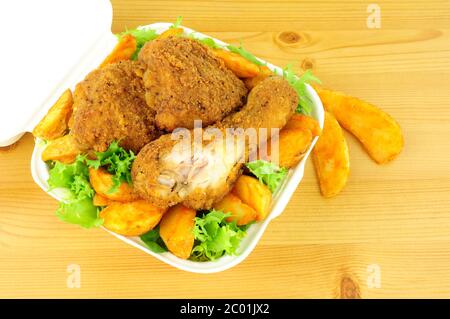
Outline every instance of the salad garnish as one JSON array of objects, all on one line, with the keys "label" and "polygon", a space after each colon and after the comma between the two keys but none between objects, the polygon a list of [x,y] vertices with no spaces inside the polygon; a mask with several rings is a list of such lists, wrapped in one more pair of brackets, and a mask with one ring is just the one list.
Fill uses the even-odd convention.
[{"label": "salad garnish", "polygon": [[130,29],[116,35],[119,40],[124,36],[128,34],[131,34],[136,40],[137,45],[136,50],[133,54],[131,58],[133,60],[137,60],[138,55],[140,51],[146,42],[156,39],[158,37],[158,33],[154,30],[149,28],[142,28],[140,29]]},{"label": "salad garnish", "polygon": [[190,259],[196,261],[211,261],[221,257],[225,254],[231,255],[235,255],[241,241],[246,234],[247,225],[243,226],[237,226],[235,222],[228,222],[224,219],[231,214],[226,214],[221,211],[212,210],[200,217],[195,217],[194,234],[195,242]]},{"label": "salad garnish", "polygon": [[66,222],[79,225],[85,228],[99,227],[104,220],[98,217],[99,208],[93,205],[92,199],[94,195],[94,191],[89,182],[89,174],[88,167],[85,162],[85,156],[79,155],[73,164],[65,164],[56,161],[51,164],[52,166],[49,172],[49,177],[48,182],[50,189],[63,188],[67,190],[66,193],[65,201],[61,202],[56,214],[60,219]]},{"label": "salad garnish", "polygon": [[129,184],[133,183],[132,182],[131,173],[131,167],[134,160],[136,156],[131,150],[127,151],[121,147],[120,147],[118,141],[113,141],[105,152],[95,152],[96,158],[94,160],[86,158],[86,162],[88,166],[97,169],[101,167],[106,167],[108,172],[112,174],[113,185],[109,193],[114,193],[118,188],[123,181]]},{"label": "salad garnish", "polygon": [[167,252],[168,250],[164,242],[160,236],[159,231],[159,226],[155,227],[155,228],[140,236],[140,238],[146,245],[150,250],[156,253],[158,253]]},{"label": "salad garnish", "polygon": [[288,64],[283,70],[283,76],[295,90],[297,92],[299,99],[299,103],[296,112],[306,115],[310,115],[314,105],[310,98],[308,96],[306,84],[315,82],[321,85],[321,81],[313,75],[311,70],[305,71],[301,76],[297,76],[293,70],[292,64]]},{"label": "salad garnish", "polygon": [[176,20],[169,28],[177,28],[181,25],[183,17],[182,16],[178,16]]},{"label": "salad garnish", "polygon": [[268,186],[272,193],[276,191],[287,175],[288,169],[284,168],[285,167],[280,167],[273,163],[263,160],[258,160],[247,163],[246,166],[250,171],[254,175],[258,178],[260,182]]},{"label": "salad garnish", "polygon": [[241,40],[240,45],[241,46],[237,47],[232,45],[228,45],[227,48],[230,51],[234,53],[236,53],[240,55],[249,61],[257,65],[261,66],[266,65],[266,64],[262,62],[254,55],[245,49],[244,48]]},{"label": "salad garnish", "polygon": [[65,164],[58,161],[54,161],[50,163],[48,183],[51,190],[57,188],[62,188],[66,190],[65,195],[64,202],[61,202],[56,214],[61,220],[87,228],[96,227],[100,226],[103,220],[97,216],[101,209],[93,205],[94,190],[91,185],[89,179],[89,168],[97,169],[101,167],[106,167],[107,171],[113,175],[113,185],[110,191],[112,194],[117,190],[121,182],[126,182],[131,184],[131,166],[134,160],[135,156],[132,151],[125,151],[117,142],[113,142],[105,152],[96,152],[96,159],[90,159],[85,155],[78,155],[74,163],[70,164]]}]

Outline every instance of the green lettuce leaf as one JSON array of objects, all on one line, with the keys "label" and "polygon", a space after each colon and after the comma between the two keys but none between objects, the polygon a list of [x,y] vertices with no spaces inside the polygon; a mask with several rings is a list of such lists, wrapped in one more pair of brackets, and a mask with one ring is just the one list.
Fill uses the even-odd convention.
[{"label": "green lettuce leaf", "polygon": [[56,214],[63,221],[79,225],[85,228],[97,227],[101,225],[103,220],[98,217],[99,209],[93,205],[92,199],[94,195],[94,191],[89,181],[89,174],[85,156],[79,155],[73,164],[64,164],[60,162],[54,162],[50,168],[48,182],[50,189],[63,188],[68,191],[64,202],[61,202]]},{"label": "green lettuce leaf", "polygon": [[259,65],[261,66],[266,64],[262,62],[257,59],[253,54],[248,51],[242,46],[242,41],[239,47],[237,47],[232,45],[228,45],[227,48],[232,52],[236,53],[240,55],[249,61],[257,65]]},{"label": "green lettuce leaf", "polygon": [[219,44],[214,40],[211,38],[197,38],[197,42],[198,41],[203,44],[213,49],[216,49],[223,48],[223,46]]},{"label": "green lettuce leaf", "polygon": [[[138,29],[128,29],[116,35],[119,40],[125,35],[131,34],[135,38],[137,43],[137,47],[131,58],[133,60],[137,60],[138,55],[143,46],[148,42],[153,40],[157,38],[159,34],[155,30],[148,28],[142,28]],[[177,28],[181,25],[182,17],[178,15],[176,22],[169,28]]]},{"label": "green lettuce leaf", "polygon": [[95,194],[89,180],[89,167],[97,169],[103,166],[113,175],[113,185],[110,192],[115,192],[123,181],[131,184],[131,166],[135,158],[133,152],[128,152],[119,146],[118,142],[112,142],[105,152],[96,152],[96,159],[90,159],[83,155],[78,156],[73,164],[64,164],[60,162],[54,162],[50,168],[48,182],[50,189],[59,188],[63,188],[67,190],[67,194],[56,213],[61,220],[87,228],[96,227],[102,224],[103,220],[98,217],[99,208],[93,205],[92,200]]},{"label": "green lettuce leaf", "polygon": [[133,162],[135,158],[135,154],[131,151],[127,151],[118,145],[120,144],[116,141],[111,143],[107,150],[104,152],[96,152],[96,160],[86,159],[86,164],[90,167],[97,169],[100,167],[106,167],[108,172],[113,175],[113,185],[109,193],[114,193],[118,188],[122,182],[132,183],[131,172],[131,167]]},{"label": "green lettuce leaf", "polygon": [[66,222],[79,225],[85,228],[100,227],[104,220],[98,217],[99,209],[93,205],[92,198],[88,198],[77,199],[69,201],[66,203],[60,203],[60,206],[56,212],[57,217]]},{"label": "green lettuce leaf", "polygon": [[173,25],[168,28],[177,28],[181,25],[183,17],[182,19],[182,16],[178,16],[175,22],[176,23],[171,24]]},{"label": "green lettuce leaf", "polygon": [[313,75],[311,70],[305,71],[299,78],[295,73],[292,68],[292,64],[288,64],[283,70],[283,76],[295,90],[297,92],[299,99],[299,103],[296,112],[301,114],[310,115],[313,107],[313,102],[308,98],[306,83],[311,84],[309,83],[315,82],[320,84],[321,82],[318,78]]},{"label": "green lettuce leaf", "polygon": [[213,49],[222,49],[226,48],[230,51],[234,53],[236,53],[240,55],[249,61],[255,64],[261,66],[266,64],[262,62],[256,58],[253,54],[248,51],[242,46],[242,42],[241,42],[239,47],[233,45],[229,45],[225,46],[219,44],[213,39],[208,37],[202,38],[198,36],[194,32],[186,36],[192,39],[196,40],[205,45]]},{"label": "green lettuce leaf", "polygon": [[195,217],[194,233],[195,243],[190,259],[196,261],[203,261],[214,260],[221,257],[226,254],[230,255],[234,255],[242,239],[246,234],[245,228],[237,226],[235,222],[228,222],[224,219],[230,214],[224,214],[222,211],[212,210],[201,217]]},{"label": "green lettuce leaf", "polygon": [[186,37],[197,41],[203,44],[204,45],[209,47],[213,49],[223,48],[223,46],[219,44],[213,39],[208,37],[202,38],[198,36],[195,32],[189,33],[191,34],[186,35]]},{"label": "green lettuce leaf", "polygon": [[136,51],[133,54],[131,58],[132,60],[136,60],[140,51],[145,44],[149,41],[153,40],[158,37],[158,35],[155,30],[151,29],[130,29],[116,35],[119,40],[124,36],[128,34],[130,34],[136,39],[137,45]]},{"label": "green lettuce leaf", "polygon": [[159,233],[159,226],[155,228],[144,234],[140,236],[140,238],[146,245],[150,250],[156,253],[160,253],[168,251],[168,250]]},{"label": "green lettuce leaf", "polygon": [[259,181],[268,186],[271,192],[275,192],[281,183],[282,183],[286,176],[288,171],[286,168],[281,168],[273,163],[267,161],[261,160],[255,160],[257,161],[250,162],[246,164],[247,167],[253,175],[254,174],[259,180]]},{"label": "green lettuce leaf", "polygon": [[95,194],[95,193],[90,183],[88,178],[84,175],[75,175],[69,189],[75,194],[76,198],[93,198]]}]

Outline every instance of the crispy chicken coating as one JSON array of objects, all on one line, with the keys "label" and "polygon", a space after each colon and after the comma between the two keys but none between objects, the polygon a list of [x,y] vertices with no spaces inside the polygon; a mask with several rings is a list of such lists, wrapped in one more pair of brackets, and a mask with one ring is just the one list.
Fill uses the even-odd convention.
[{"label": "crispy chicken coating", "polygon": [[[298,102],[297,94],[285,80],[279,77],[271,77],[264,80],[253,89],[249,95],[247,104],[239,111],[229,116],[215,125],[204,129],[197,129],[209,136],[199,141],[194,139],[194,130],[186,130],[188,138],[188,147],[175,137],[175,133],[164,135],[144,147],[138,155],[132,167],[132,174],[134,186],[140,196],[160,207],[166,207],[181,203],[196,210],[209,209],[228,192],[241,172],[242,166],[248,159],[249,149],[248,141],[244,138],[244,143],[239,143],[239,139],[228,144],[228,140],[220,138],[220,133],[224,134],[226,130],[239,128],[246,129],[263,129],[282,128],[294,112]],[[265,141],[259,140],[264,143],[270,136],[269,131]],[[201,143],[202,148],[195,147]]]},{"label": "crispy chicken coating", "polygon": [[72,132],[79,147],[83,150],[105,151],[112,141],[120,141],[120,145],[126,149],[137,152],[145,145],[160,135],[155,126],[154,120],[155,112],[146,105],[145,98],[145,90],[142,78],[145,68],[143,64],[135,61],[122,61],[93,71],[81,82],[77,86],[74,93],[74,119]]},{"label": "crispy chicken coating", "polygon": [[144,76],[147,103],[156,113],[156,123],[159,128],[170,132],[179,127],[194,128],[194,120],[202,120],[204,127],[220,120],[243,105],[245,101],[247,90],[243,82],[232,73],[208,48],[197,41],[191,39],[178,37],[170,37],[149,42],[143,47],[139,55],[139,60],[144,62],[147,67]]}]

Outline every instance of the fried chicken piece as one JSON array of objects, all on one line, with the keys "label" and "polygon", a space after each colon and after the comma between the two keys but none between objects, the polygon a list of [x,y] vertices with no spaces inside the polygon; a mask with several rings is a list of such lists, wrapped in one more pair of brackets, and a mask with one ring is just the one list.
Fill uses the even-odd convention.
[{"label": "fried chicken piece", "polygon": [[156,123],[159,128],[170,132],[179,127],[194,128],[194,120],[202,120],[204,127],[220,120],[243,105],[247,94],[247,90],[243,82],[232,73],[208,48],[197,41],[191,39],[178,37],[170,37],[149,42],[140,51],[139,60],[144,62],[147,67],[144,77],[147,104],[156,112]]},{"label": "fried chicken piece", "polygon": [[148,107],[145,101],[145,90],[142,77],[145,69],[144,64],[133,61],[122,61],[93,71],[81,82],[77,86],[74,93],[74,119],[72,132],[79,147],[83,150],[105,151],[112,141],[120,141],[120,145],[126,149],[137,153],[142,147],[159,136],[154,121],[155,112]]},{"label": "fried chicken piece", "polygon": [[[272,128],[282,128],[294,112],[298,102],[297,94],[290,86],[287,81],[279,77],[271,77],[264,80],[253,89],[249,95],[247,104],[238,112],[231,115],[216,125],[203,129],[186,130],[164,135],[145,146],[137,156],[132,167],[132,175],[134,186],[139,195],[157,206],[164,207],[172,206],[180,202],[187,206],[198,210],[203,209],[210,209],[212,205],[226,195],[241,172],[242,166],[248,159],[250,145],[248,139],[220,139],[226,132],[237,132],[236,128],[249,129],[267,129],[266,139],[270,137]],[[203,140],[195,140],[194,130],[201,130],[205,136]],[[176,138],[175,133],[183,132],[188,138],[181,142]],[[203,147],[199,149],[198,145]]]}]

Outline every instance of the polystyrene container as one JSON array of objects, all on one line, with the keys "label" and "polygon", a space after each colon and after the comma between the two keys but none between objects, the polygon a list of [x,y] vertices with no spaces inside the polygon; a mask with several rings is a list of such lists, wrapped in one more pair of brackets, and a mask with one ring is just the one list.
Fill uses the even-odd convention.
[{"label": "polystyrene container", "polygon": [[[282,213],[290,199],[303,177],[305,164],[311,150],[317,141],[316,137],[302,160],[295,168],[290,170],[283,184],[274,196],[271,211],[266,219],[249,227],[247,235],[242,241],[238,250],[238,254],[233,256],[225,256],[215,261],[205,262],[195,262],[178,258],[169,252],[163,253],[155,253],[148,249],[138,237],[127,237],[119,235],[105,229],[114,236],[127,243],[170,265],[186,271],[198,273],[211,273],[223,271],[236,265],[245,259],[252,251],[259,241],[268,225],[273,219]],[[61,93],[69,87],[74,89],[75,85],[88,73],[100,64],[103,59],[115,45],[118,39],[108,30],[98,36],[92,45],[84,46],[89,50],[80,55],[80,60],[71,68],[69,64],[65,75],[59,83],[48,93],[49,97],[42,102],[30,115],[26,125],[18,127],[16,131],[7,133],[1,132],[4,136],[0,136],[0,145],[7,145],[13,142],[26,131],[31,131],[36,124],[45,114]],[[31,158],[31,170],[34,181],[46,192],[57,200],[61,200],[62,194],[59,190],[48,191],[48,168],[41,158],[43,145],[37,141]],[[322,103],[312,87],[308,86],[308,94],[313,103],[312,116],[316,119],[323,128],[324,114]],[[154,23],[141,28],[151,28],[162,34],[172,23]],[[104,7],[103,20],[105,20],[111,15],[109,4]],[[268,67],[281,75],[281,69],[268,63]],[[183,27],[186,33],[191,34],[193,30]],[[207,37],[200,33],[194,32],[199,37]],[[226,44],[218,39],[214,39],[219,43]],[[102,26],[96,29],[102,30]],[[84,37],[80,33],[78,37]],[[105,3],[108,1],[99,1]]]}]

